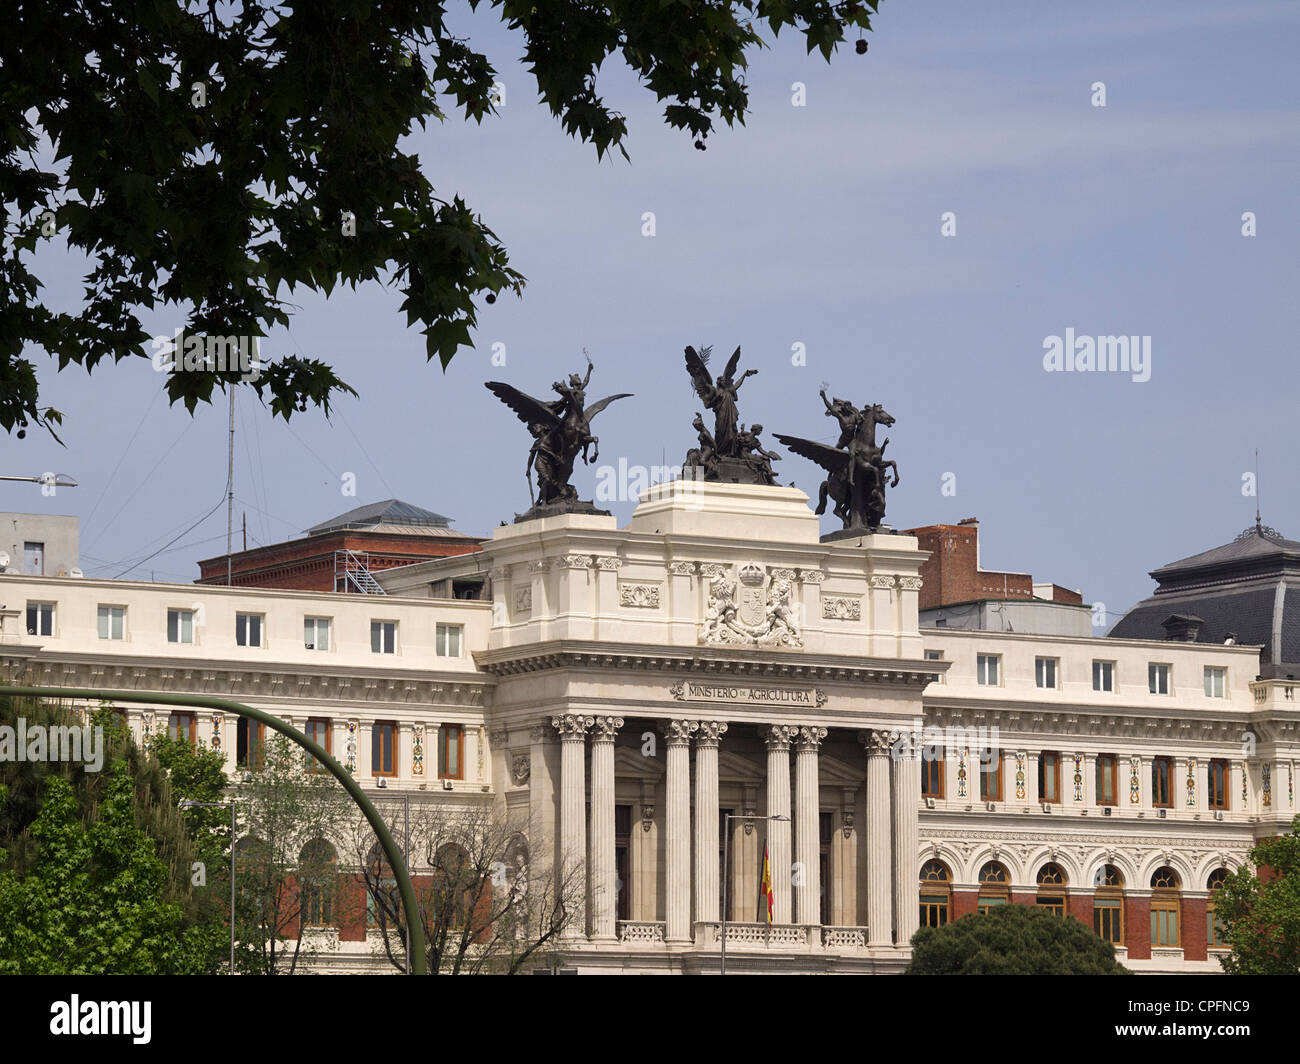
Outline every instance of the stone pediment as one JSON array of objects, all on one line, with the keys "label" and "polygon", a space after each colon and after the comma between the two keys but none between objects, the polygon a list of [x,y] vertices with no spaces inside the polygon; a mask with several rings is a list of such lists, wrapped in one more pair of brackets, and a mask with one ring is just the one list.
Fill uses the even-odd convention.
[{"label": "stone pediment", "polygon": [[866,781],[865,754],[861,767],[847,763],[824,753],[820,755],[818,768],[819,784],[823,786],[837,786],[857,789]]},{"label": "stone pediment", "polygon": [[657,781],[665,775],[666,769],[663,753],[662,737],[656,737],[656,748],[660,756],[648,757],[642,755],[639,746],[635,748],[619,746],[615,750],[615,774],[618,779],[630,777],[653,782]]}]

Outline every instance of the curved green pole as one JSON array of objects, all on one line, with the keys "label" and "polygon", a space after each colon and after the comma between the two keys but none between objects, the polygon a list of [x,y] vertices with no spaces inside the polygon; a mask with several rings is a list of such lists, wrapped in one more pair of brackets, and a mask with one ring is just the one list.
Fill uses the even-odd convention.
[{"label": "curved green pole", "polygon": [[332,756],[314,741],[273,715],[242,703],[216,697],[132,691],[118,691],[74,688],[0,685],[0,694],[21,696],[70,698],[110,702],[130,702],[214,709],[253,719],[282,734],[309,752],[337,778],[362,811],[375,833],[392,868],[400,892],[410,936],[410,953],[407,966],[411,974],[428,974],[425,942],[414,891],[403,856],[378,811],[353,778]]}]

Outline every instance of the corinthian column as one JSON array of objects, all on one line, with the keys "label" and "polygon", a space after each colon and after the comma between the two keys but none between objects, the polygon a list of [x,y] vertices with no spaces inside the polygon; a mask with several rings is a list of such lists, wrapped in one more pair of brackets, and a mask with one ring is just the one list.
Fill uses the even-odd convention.
[{"label": "corinthian column", "polygon": [[894,921],[897,945],[906,947],[919,927],[919,868],[917,862],[919,842],[919,804],[921,785],[920,747],[913,742],[900,747],[899,754],[893,761],[893,856],[894,878]]},{"label": "corinthian column", "polygon": [[596,716],[592,736],[590,821],[591,849],[592,941],[614,942],[616,913],[615,821],[614,813],[615,797],[614,745],[617,730],[625,723],[620,716]]},{"label": "corinthian column", "polygon": [[868,942],[870,946],[892,946],[891,808],[890,797],[890,747],[886,731],[876,729],[859,735],[867,748],[867,765],[866,800],[867,828],[866,833],[868,872],[867,886]]},{"label": "corinthian column", "polygon": [[768,848],[773,890],[773,922],[777,924],[791,923],[791,859],[789,754],[791,741],[797,731],[795,726],[773,725],[763,733],[768,752],[767,771],[767,817],[781,816],[782,820],[767,820]]},{"label": "corinthian column", "polygon": [[796,860],[801,865],[801,873],[795,890],[795,923],[820,925],[820,843],[819,820],[819,747],[828,732],[823,727],[799,727],[796,742],[795,771]]},{"label": "corinthian column", "polygon": [[666,763],[666,941],[671,944],[682,944],[690,941],[690,841],[689,746],[690,735],[698,728],[697,722],[685,720],[668,721],[665,729],[667,752]]},{"label": "corinthian column", "polygon": [[552,717],[552,725],[559,732],[561,748],[560,789],[560,839],[561,871],[556,887],[575,882],[574,894],[581,885],[584,901],[579,911],[570,917],[565,929],[565,937],[585,937],[587,928],[585,876],[581,872],[586,862],[585,787],[585,769],[584,760],[586,731],[594,724],[594,717],[578,715],[564,715]]},{"label": "corinthian column", "polygon": [[720,919],[719,839],[718,766],[718,748],[720,739],[729,726],[724,722],[701,721],[699,725],[696,740],[695,787],[695,908],[697,921],[712,922]]}]

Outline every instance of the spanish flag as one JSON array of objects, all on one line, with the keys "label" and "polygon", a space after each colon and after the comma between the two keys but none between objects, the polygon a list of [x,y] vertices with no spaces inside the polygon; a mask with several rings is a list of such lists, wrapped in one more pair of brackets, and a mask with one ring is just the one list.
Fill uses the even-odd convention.
[{"label": "spanish flag", "polygon": [[771,926],[773,919],[773,910],[774,900],[768,850],[765,842],[760,889],[760,921],[762,917],[762,910],[765,910],[766,922]]}]

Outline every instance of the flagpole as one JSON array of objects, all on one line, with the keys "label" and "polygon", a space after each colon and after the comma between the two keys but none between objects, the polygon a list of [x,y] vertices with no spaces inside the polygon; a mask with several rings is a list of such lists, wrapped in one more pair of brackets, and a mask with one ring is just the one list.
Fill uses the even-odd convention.
[{"label": "flagpole", "polygon": [[[724,814],[724,842],[723,865],[720,890],[721,930],[720,955],[720,975],[726,975],[727,909],[727,881],[729,869],[729,851],[731,820],[750,821],[760,820],[788,822],[789,816],[779,814],[767,816],[729,814]],[[764,840],[765,851],[763,864],[767,865],[767,841],[766,836]],[[770,905],[768,911],[768,921],[770,933]],[[760,888],[763,874],[760,869]]]}]

